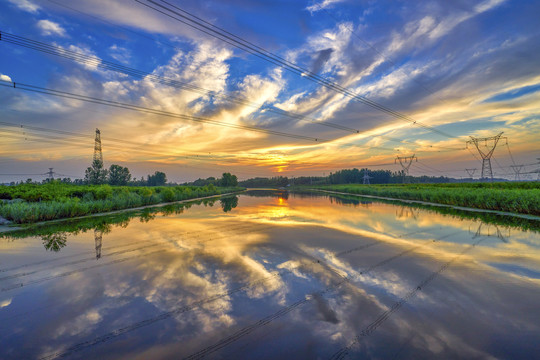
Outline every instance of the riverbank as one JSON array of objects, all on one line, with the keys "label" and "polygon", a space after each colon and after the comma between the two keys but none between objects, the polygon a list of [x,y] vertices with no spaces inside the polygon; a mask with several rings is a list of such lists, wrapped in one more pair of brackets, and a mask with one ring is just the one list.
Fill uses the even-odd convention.
[{"label": "riverbank", "polygon": [[202,199],[243,191],[244,188],[237,187],[221,188],[210,185],[201,187],[187,186],[163,187],[114,187],[106,185],[86,187],[58,185],[55,187],[31,189],[36,194],[36,190],[41,195],[47,196],[52,200],[42,201],[31,201],[35,196],[30,198],[28,189],[17,189],[17,187],[4,187],[0,190],[5,198],[10,195],[9,201],[3,201],[0,205],[0,215],[14,224],[27,224],[55,220],[82,218],[89,215],[100,216],[106,214],[111,214],[124,210],[136,210],[159,205],[166,205],[186,201]]},{"label": "riverbank", "polygon": [[468,208],[514,214],[522,214],[540,216],[540,183],[474,183],[472,184],[416,184],[362,185],[358,184],[330,185],[311,187],[301,187],[305,189],[321,190],[346,194],[378,197],[383,199],[415,201],[433,204],[439,204],[463,208]]}]

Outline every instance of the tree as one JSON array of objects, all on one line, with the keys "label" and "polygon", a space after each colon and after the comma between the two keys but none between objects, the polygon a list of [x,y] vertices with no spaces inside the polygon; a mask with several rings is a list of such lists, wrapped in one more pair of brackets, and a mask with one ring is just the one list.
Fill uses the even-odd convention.
[{"label": "tree", "polygon": [[127,184],[131,179],[131,175],[128,168],[127,167],[123,167],[119,165],[114,164],[110,166],[109,170],[108,183],[111,185],[127,185]]},{"label": "tree", "polygon": [[225,187],[233,187],[238,185],[238,180],[236,175],[233,175],[229,173],[224,173],[223,172],[222,177],[219,182],[219,185]]},{"label": "tree", "polygon": [[104,184],[107,179],[107,170],[103,168],[103,162],[97,159],[92,162],[92,167],[88,167],[85,172],[85,179],[86,183],[91,184]]},{"label": "tree", "polygon": [[167,181],[166,174],[162,172],[157,171],[152,175],[148,175],[147,180],[147,185],[150,186],[160,186],[164,185]]}]

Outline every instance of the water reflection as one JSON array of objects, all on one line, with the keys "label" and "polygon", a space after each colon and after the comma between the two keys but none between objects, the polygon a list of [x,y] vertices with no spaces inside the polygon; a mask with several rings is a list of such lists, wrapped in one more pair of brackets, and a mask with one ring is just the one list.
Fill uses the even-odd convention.
[{"label": "water reflection", "polygon": [[237,207],[238,203],[238,197],[236,196],[227,196],[229,197],[224,197],[220,199],[221,205],[224,212],[228,212]]},{"label": "water reflection", "polygon": [[[364,203],[312,194],[256,193],[221,199],[218,208],[211,203],[146,211],[131,216],[82,222],[79,228],[71,222],[63,228],[29,230],[0,241],[0,357],[8,359],[33,358],[202,358],[382,358],[534,358],[540,313],[536,305],[540,295],[540,253],[538,232],[481,221],[478,217],[458,217],[416,207],[374,202]],[[68,244],[59,253],[44,250],[42,240],[54,234]]]},{"label": "water reflection", "polygon": [[44,235],[43,235],[41,239],[42,239],[43,245],[46,250],[51,251],[57,252],[61,250],[61,248],[65,247],[66,246],[67,238],[67,234],[62,232],[58,232],[60,233],[55,233]]}]

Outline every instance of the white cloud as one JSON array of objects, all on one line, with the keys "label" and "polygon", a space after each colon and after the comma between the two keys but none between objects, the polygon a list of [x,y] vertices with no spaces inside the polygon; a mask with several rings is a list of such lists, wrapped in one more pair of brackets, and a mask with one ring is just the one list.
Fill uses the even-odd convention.
[{"label": "white cloud", "polygon": [[13,82],[12,81],[12,79],[7,75],[1,74],[0,72],[0,80],[5,81]]},{"label": "white cloud", "polygon": [[129,64],[131,57],[131,53],[128,49],[118,46],[115,44],[110,47],[109,48],[110,52],[110,56],[116,60],[123,63]]},{"label": "white cloud", "polygon": [[58,35],[63,37],[66,36],[66,32],[64,28],[59,24],[49,20],[39,20],[37,24],[38,28],[41,30],[42,34],[47,36],[54,35]]},{"label": "white cloud", "polygon": [[31,13],[37,13],[40,7],[29,0],[8,0],[8,1],[16,6],[20,9]]},{"label": "white cloud", "polygon": [[306,7],[306,11],[307,10],[313,13],[314,12],[319,11],[326,8],[330,7],[331,5],[337,3],[345,1],[343,0],[324,0],[320,3],[316,3],[310,6]]},{"label": "white cloud", "polygon": [[6,300],[5,300],[1,302],[0,303],[0,308],[6,307],[10,305],[12,301],[12,299],[8,299]]},{"label": "white cloud", "polygon": [[[82,60],[77,60],[77,62],[84,66],[87,70],[91,70],[96,71],[101,63],[102,61],[93,51],[86,47],[82,45],[77,46],[75,45],[70,45],[67,50],[81,54],[89,58]],[[65,54],[67,56],[71,56],[73,55],[67,52],[64,53],[61,51],[66,49],[55,43],[54,45],[58,47],[61,54]]]}]

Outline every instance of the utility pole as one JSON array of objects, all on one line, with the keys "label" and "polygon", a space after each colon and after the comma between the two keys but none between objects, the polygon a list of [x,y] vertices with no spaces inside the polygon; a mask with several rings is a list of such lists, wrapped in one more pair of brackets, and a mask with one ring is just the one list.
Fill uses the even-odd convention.
[{"label": "utility pole", "polygon": [[511,165],[511,167],[513,170],[515,174],[515,181],[520,181],[520,174],[524,166],[525,165]]},{"label": "utility pole", "polygon": [[416,160],[416,162],[418,162],[418,158],[413,154],[412,156],[403,157],[397,156],[395,160],[395,163],[399,162],[403,169],[403,183],[405,183],[406,177],[409,173],[409,169],[413,161]]},{"label": "utility pole", "polygon": [[93,160],[95,161],[97,160],[101,162],[101,164],[103,164],[102,147],[101,145],[100,130],[96,128],[95,135],[95,142]]},{"label": "utility pole", "polygon": [[471,179],[473,178],[474,174],[477,169],[475,168],[471,169],[465,169]]},{"label": "utility pole", "polygon": [[372,178],[372,177],[368,175],[368,169],[366,169],[368,168],[364,169],[363,182],[364,185],[370,185],[370,178]]},{"label": "utility pole", "polygon": [[[493,181],[493,173],[490,159],[500,139],[503,132],[502,132],[497,135],[492,137],[481,138],[477,138],[470,136],[471,140],[466,142],[466,148],[470,144],[474,144],[482,158],[482,166],[481,179],[488,177]],[[480,148],[479,142],[484,142],[485,151]],[[494,141],[492,145],[488,146],[488,142]]]}]

